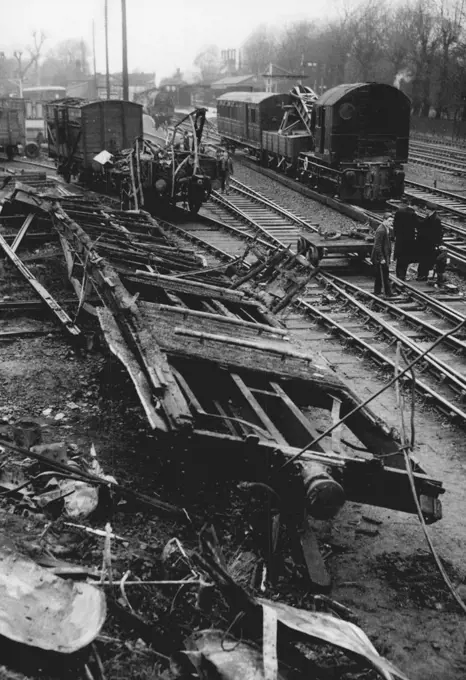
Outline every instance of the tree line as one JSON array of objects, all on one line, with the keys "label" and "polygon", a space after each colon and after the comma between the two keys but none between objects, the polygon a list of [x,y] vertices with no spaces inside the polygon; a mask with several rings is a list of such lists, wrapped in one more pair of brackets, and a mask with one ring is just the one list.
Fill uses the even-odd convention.
[{"label": "tree line", "polygon": [[413,113],[418,116],[466,120],[466,33],[463,27],[464,11],[464,0],[412,0],[406,4],[394,6],[385,0],[364,0],[359,6],[342,11],[338,18],[326,23],[299,21],[280,29],[266,25],[255,28],[242,46],[242,70],[258,75],[263,74],[268,64],[272,62],[296,74],[303,73],[308,75],[308,81],[326,89],[345,82],[378,81],[397,85],[411,97]]},{"label": "tree line", "polygon": [[0,95],[19,94],[23,87],[40,85],[45,86],[65,85],[74,80],[80,80],[89,74],[89,61],[90,51],[88,46],[83,40],[75,39],[69,39],[61,41],[53,48],[44,53],[47,37],[42,31],[33,33],[31,44],[23,49],[14,50],[12,54],[0,53]]}]

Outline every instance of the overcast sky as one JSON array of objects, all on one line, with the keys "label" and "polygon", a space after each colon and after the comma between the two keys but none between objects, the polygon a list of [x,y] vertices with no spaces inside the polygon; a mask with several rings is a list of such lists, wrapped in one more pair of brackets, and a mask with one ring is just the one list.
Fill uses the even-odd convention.
[{"label": "overcast sky", "polygon": [[[222,49],[238,48],[254,27],[266,19],[268,23],[281,25],[302,18],[323,18],[335,12],[336,0],[127,0],[129,71],[136,68],[157,73],[157,79],[172,73],[176,67],[188,69],[198,51],[206,44],[215,43]],[[0,47],[9,57],[13,50],[31,43],[32,30],[43,30],[47,36],[45,52],[61,40],[68,38],[83,38],[92,46],[92,21],[95,20],[96,38],[97,70],[103,72],[105,68],[104,35],[104,0],[9,0],[0,0],[0,6],[3,10],[0,26]],[[121,69],[121,0],[109,0],[110,68],[113,72]]]}]

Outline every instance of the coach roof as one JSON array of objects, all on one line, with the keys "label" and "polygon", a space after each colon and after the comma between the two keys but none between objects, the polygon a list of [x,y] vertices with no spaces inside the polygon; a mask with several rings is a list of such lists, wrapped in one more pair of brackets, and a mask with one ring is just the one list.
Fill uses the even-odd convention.
[{"label": "coach roof", "polygon": [[235,102],[242,103],[247,103],[258,104],[268,99],[279,98],[281,100],[287,95],[267,92],[238,92],[234,91],[234,92],[223,94],[217,98],[217,103]]}]

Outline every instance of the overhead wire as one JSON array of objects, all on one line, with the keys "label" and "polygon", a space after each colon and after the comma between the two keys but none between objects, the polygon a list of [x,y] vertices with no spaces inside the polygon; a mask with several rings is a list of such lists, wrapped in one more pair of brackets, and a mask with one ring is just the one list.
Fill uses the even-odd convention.
[{"label": "overhead wire", "polygon": [[397,346],[395,369],[395,377],[399,378],[399,365],[400,355],[402,356],[411,374],[411,399],[410,422],[410,440],[408,448],[405,446],[408,442],[406,431],[404,415],[404,400],[401,394],[398,378],[396,382],[396,397],[397,403],[400,413],[400,421],[404,460],[416,511],[426,540],[437,567],[448,589],[455,600],[466,615],[466,604],[457,592],[439,556],[428,531],[417,493],[411,459],[409,453],[414,449],[415,443],[415,417],[416,377],[412,364],[407,360],[406,356],[401,347],[401,343],[398,341]]},{"label": "overhead wire", "polygon": [[459,331],[466,323],[466,317],[457,326],[447,331],[436,339],[433,344],[424,351],[418,356],[404,369],[397,375],[396,375],[385,385],[351,410],[344,416],[335,422],[320,435],[312,440],[282,466],[283,468],[293,463],[305,453],[309,449],[318,443],[351,417],[364,408],[371,402],[398,381],[398,380],[409,372],[411,368],[418,364],[422,359],[449,336]]}]

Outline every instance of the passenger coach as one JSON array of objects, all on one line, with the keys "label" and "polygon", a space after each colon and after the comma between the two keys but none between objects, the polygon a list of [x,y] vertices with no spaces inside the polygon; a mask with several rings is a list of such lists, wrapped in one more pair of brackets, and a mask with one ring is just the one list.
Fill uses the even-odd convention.
[{"label": "passenger coach", "polygon": [[289,102],[289,95],[255,92],[235,92],[222,95],[217,99],[217,124],[219,133],[231,146],[243,145],[260,150],[262,146],[262,131],[273,130],[278,130],[284,111],[284,105]]}]

